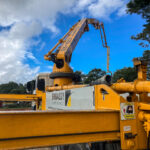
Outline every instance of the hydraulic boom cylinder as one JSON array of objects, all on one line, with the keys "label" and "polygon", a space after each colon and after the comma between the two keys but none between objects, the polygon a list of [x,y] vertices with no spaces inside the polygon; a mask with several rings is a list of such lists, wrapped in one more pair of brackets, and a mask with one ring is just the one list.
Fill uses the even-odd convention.
[{"label": "hydraulic boom cylinder", "polygon": [[150,93],[150,81],[134,81],[136,82],[131,82],[125,83],[127,82],[119,83],[115,83],[111,86],[113,90],[117,91],[118,92],[124,93],[125,92],[131,92],[140,93],[147,92],[145,93]]}]

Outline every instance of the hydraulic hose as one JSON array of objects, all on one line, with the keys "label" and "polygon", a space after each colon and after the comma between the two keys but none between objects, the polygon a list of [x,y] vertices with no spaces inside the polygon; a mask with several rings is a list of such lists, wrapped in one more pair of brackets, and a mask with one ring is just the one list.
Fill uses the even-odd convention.
[{"label": "hydraulic hose", "polygon": [[147,150],[150,150],[150,130],[149,133],[147,140]]}]

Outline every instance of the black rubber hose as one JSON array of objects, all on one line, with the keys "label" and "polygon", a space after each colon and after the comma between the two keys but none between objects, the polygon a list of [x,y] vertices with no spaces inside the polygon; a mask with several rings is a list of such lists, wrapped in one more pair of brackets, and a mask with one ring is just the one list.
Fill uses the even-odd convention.
[{"label": "black rubber hose", "polygon": [[147,140],[147,150],[150,150],[150,130],[149,133]]}]

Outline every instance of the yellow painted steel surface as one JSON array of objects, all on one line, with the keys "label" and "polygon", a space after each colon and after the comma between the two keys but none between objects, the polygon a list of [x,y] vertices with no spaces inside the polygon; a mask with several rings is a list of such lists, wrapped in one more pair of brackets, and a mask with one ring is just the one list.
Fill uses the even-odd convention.
[{"label": "yellow painted steel surface", "polygon": [[99,85],[95,85],[94,88],[95,86],[95,109],[99,110],[108,109],[116,110],[120,111],[120,99],[123,98],[108,86],[103,84]]},{"label": "yellow painted steel surface", "polygon": [[140,110],[148,110],[149,112],[150,108],[150,105],[146,103],[139,103],[138,105]]},{"label": "yellow painted steel surface", "polygon": [[30,94],[0,94],[0,101],[35,101],[39,100],[40,97],[36,95]]},{"label": "yellow painted steel surface", "polygon": [[119,134],[121,133],[117,132],[106,132],[104,133],[93,133],[87,134],[71,135],[55,136],[39,137],[23,139],[19,138],[21,139],[12,140],[0,141],[0,149],[20,149],[38,147],[44,147],[55,146],[59,144],[61,145],[70,144],[76,144],[80,142],[81,143],[93,142],[106,141],[116,141],[120,140]]},{"label": "yellow painted steel surface", "polygon": [[133,82],[129,82],[115,83],[110,87],[116,91],[121,92],[135,92],[139,93],[146,92],[150,93],[150,81],[137,81]]},{"label": "yellow painted steel surface", "polygon": [[47,91],[51,91],[64,90],[76,88],[86,87],[88,85],[84,85],[80,84],[82,85],[69,85],[59,86],[47,87],[46,89]]},{"label": "yellow painted steel surface", "polygon": [[[36,90],[36,93],[38,94],[0,94],[0,101],[29,101],[27,102],[31,101],[29,102],[35,101],[36,105],[36,109],[40,109],[40,106],[42,110],[45,110],[46,108],[46,99],[45,92],[40,91]],[[41,105],[40,103],[41,101]]]},{"label": "yellow painted steel surface", "polygon": [[108,140],[119,140],[119,132],[120,128],[119,119],[119,111],[113,111],[109,110],[105,111],[55,111],[51,112],[47,111],[31,112],[0,112],[0,149],[7,149],[9,148],[14,149],[21,148],[47,146],[65,144],[75,143],[88,142],[92,142]]},{"label": "yellow painted steel surface", "polygon": [[[69,65],[65,62],[64,61],[64,66],[61,68],[57,68],[55,63],[54,65],[53,68],[53,73],[63,72],[66,73],[73,73],[73,71]],[[72,79],[67,77],[62,77],[64,78],[55,78],[54,81],[54,86],[58,85],[57,86],[59,85],[60,86],[72,84]]]},{"label": "yellow painted steel surface", "polygon": [[[121,147],[122,149],[137,150],[142,150],[146,149],[147,145],[147,139],[146,132],[144,130],[143,123],[140,121],[138,116],[140,111],[139,112],[139,107],[138,102],[134,102],[133,105],[134,103],[134,113],[135,117],[133,119],[129,119],[123,120],[120,118],[120,129],[121,141],[120,139],[121,143]],[[129,134],[133,135],[128,138],[125,138],[125,134]],[[120,101],[127,104],[130,102],[124,101]],[[121,109],[120,111],[122,111]]]},{"label": "yellow painted steel surface", "polygon": [[137,58],[134,58],[133,61],[134,65],[137,69],[138,71],[137,76],[138,74],[138,79],[141,80],[147,80],[147,62],[146,61],[142,61]]}]

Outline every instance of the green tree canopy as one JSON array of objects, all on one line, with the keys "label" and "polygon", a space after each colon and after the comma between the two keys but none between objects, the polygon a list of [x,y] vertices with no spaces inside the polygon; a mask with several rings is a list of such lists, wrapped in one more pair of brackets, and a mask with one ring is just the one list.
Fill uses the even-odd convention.
[{"label": "green tree canopy", "polygon": [[24,85],[22,84],[18,84],[14,82],[8,82],[10,83],[2,84],[0,86],[0,94],[10,94],[8,93],[13,94],[22,94],[26,93],[26,89]]},{"label": "green tree canopy", "polygon": [[134,81],[137,77],[137,73],[135,69],[136,68],[129,67],[125,67],[125,68],[118,70],[113,74],[113,78],[112,79],[113,83],[122,78],[123,78],[127,81],[129,82]]},{"label": "green tree canopy", "polygon": [[96,79],[100,78],[106,74],[106,72],[100,69],[96,69],[96,68],[92,70],[88,73],[88,74],[83,77],[83,83],[88,84],[92,82],[93,81],[98,80]]},{"label": "green tree canopy", "polygon": [[[133,14],[134,13],[142,16],[146,21],[146,23],[142,26],[144,27],[141,33],[139,33],[135,36],[133,36],[130,38],[137,40],[147,41],[148,43],[149,44],[145,44],[142,42],[139,44],[142,45],[144,47],[148,47],[150,43],[150,0],[130,0],[128,4],[127,5],[127,9],[128,7],[127,12],[131,14]],[[135,25],[136,27],[136,24]]]},{"label": "green tree canopy", "polygon": [[146,50],[143,52],[143,56],[139,59],[141,59],[147,62],[147,79],[150,80],[150,50]]},{"label": "green tree canopy", "polygon": [[[127,81],[132,81],[136,79],[137,78],[137,74],[135,69],[131,67],[127,68],[126,66],[125,68],[118,70],[113,74],[113,82],[116,82],[118,79],[123,78]],[[138,58],[147,62],[147,79],[150,80],[150,50],[145,50],[143,53],[142,57],[140,57]]]}]

